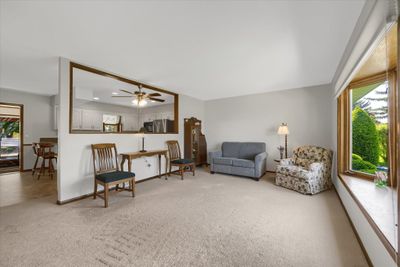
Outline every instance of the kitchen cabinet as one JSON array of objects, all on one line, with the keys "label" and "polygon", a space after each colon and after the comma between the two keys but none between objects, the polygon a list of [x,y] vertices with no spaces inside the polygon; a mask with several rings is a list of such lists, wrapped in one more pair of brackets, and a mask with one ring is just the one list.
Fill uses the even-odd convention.
[{"label": "kitchen cabinet", "polygon": [[122,130],[125,131],[137,131],[139,130],[138,123],[138,118],[136,115],[128,114],[122,114],[121,120],[122,126]]},{"label": "kitchen cabinet", "polygon": [[73,112],[72,129],[82,129],[82,110],[80,109],[75,109],[74,107]]},{"label": "kitchen cabinet", "polygon": [[88,130],[102,130],[103,124],[103,112],[95,110],[82,110],[81,113],[81,119],[82,117],[81,124],[81,129]]}]

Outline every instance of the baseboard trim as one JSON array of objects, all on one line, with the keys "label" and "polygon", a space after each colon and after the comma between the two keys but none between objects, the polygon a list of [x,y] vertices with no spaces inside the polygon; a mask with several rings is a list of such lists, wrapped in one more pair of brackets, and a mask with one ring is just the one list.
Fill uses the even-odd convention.
[{"label": "baseboard trim", "polygon": [[335,186],[333,186],[333,188],[335,192],[338,197],[342,207],[344,210],[347,218],[350,223],[351,226],[354,233],[355,233],[356,237],[357,240],[367,261],[368,265],[371,267],[373,267],[373,265],[365,248],[357,231],[344,205],[337,191]]},{"label": "baseboard trim", "polygon": [[[58,199],[56,203],[59,205],[63,205],[77,201],[82,200],[86,198],[93,197],[94,193],[90,193],[62,201],[59,200]],[[159,176],[157,175],[155,176],[149,177],[135,182],[135,184],[136,184],[159,178]],[[162,174],[161,175],[160,179],[161,178],[164,176],[169,174],[170,173],[164,174],[166,173]],[[99,193],[103,193],[104,191],[105,190],[101,190],[97,192]],[[110,191],[116,190],[115,189],[115,188],[111,188]]]}]

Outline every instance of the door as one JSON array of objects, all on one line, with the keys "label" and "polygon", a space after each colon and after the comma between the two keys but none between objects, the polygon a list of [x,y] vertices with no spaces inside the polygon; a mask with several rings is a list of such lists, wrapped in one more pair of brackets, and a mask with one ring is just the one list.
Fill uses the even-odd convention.
[{"label": "door", "polygon": [[22,144],[23,134],[23,105],[17,104],[0,103],[0,173],[11,172],[21,170],[23,169],[23,148]]}]

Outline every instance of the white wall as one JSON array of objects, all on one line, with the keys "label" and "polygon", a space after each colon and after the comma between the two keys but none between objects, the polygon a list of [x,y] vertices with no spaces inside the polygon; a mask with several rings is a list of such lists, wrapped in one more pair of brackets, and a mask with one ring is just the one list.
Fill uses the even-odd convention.
[{"label": "white wall", "polygon": [[[57,132],[53,128],[54,112],[52,104],[52,100],[50,96],[27,93],[14,90],[0,89],[0,101],[8,103],[23,104],[24,106],[24,144],[30,144],[33,142],[38,142],[40,137],[57,137]],[[31,169],[33,165],[35,157],[34,157],[32,148],[29,146],[24,146],[24,169]]]},{"label": "white wall", "polygon": [[[68,109],[69,101],[69,61],[65,59],[60,59],[60,75],[59,94],[60,98],[59,127],[59,155],[58,188],[58,200],[63,201],[93,192],[93,168],[90,144],[109,142],[116,143],[118,152],[130,152],[140,150],[141,140],[137,135],[133,134],[69,134],[69,127],[68,123],[69,119]],[[165,140],[178,140],[183,150],[183,118],[194,116],[202,120],[204,119],[204,102],[187,96],[180,95],[179,100],[179,134],[147,135],[145,141],[147,150],[166,149]],[[151,157],[134,160],[132,166],[132,170],[136,175],[136,179],[139,180],[158,175],[158,163],[156,157]],[[162,170],[164,170],[165,162],[163,158],[162,165]],[[147,161],[151,166],[147,167]]]},{"label": "white wall", "polygon": [[331,88],[328,84],[314,87],[305,88],[237,97],[206,101],[206,119],[207,129],[206,134],[209,151],[218,150],[223,141],[253,141],[266,142],[268,155],[267,169],[273,171],[275,167],[275,163],[272,159],[279,159],[279,152],[276,148],[280,145],[284,145],[284,137],[277,135],[278,126],[283,122],[288,123],[290,134],[288,137],[288,156],[290,156],[292,149],[298,146],[308,144],[331,148],[332,131],[331,130]]}]

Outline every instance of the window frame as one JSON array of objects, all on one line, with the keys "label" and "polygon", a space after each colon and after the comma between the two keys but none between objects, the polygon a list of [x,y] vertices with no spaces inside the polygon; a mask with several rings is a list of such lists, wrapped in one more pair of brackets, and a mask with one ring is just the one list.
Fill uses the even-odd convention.
[{"label": "window frame", "polygon": [[395,187],[397,183],[396,175],[397,167],[396,138],[397,134],[396,123],[398,121],[396,108],[397,90],[397,83],[396,85],[397,74],[396,69],[392,69],[387,74],[386,72],[375,75],[350,83],[349,85],[338,98],[337,103],[337,115],[338,131],[337,135],[338,152],[337,165],[339,174],[347,175],[370,180],[374,180],[374,175],[361,172],[351,169],[351,117],[351,103],[350,94],[351,90],[376,83],[383,82],[387,80],[389,84],[388,107],[388,130],[389,134],[388,139],[388,151],[389,185]]}]

